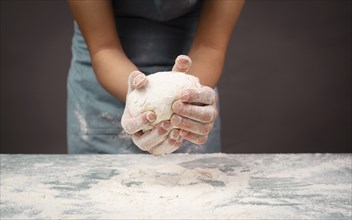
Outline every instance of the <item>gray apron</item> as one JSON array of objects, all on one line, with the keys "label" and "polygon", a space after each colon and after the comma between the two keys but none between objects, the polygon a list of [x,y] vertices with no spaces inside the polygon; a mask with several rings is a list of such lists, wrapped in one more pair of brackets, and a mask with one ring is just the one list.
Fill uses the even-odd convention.
[{"label": "gray apron", "polygon": [[[124,51],[131,60],[142,72],[149,74],[161,71],[171,70],[175,59],[179,55],[188,53],[193,37],[200,13],[201,2],[196,0],[117,0],[113,3],[117,28]],[[72,42],[72,59],[69,71],[67,86],[68,92],[67,121],[68,153],[145,153],[135,146],[129,136],[125,134],[120,123],[124,108],[124,102],[119,101],[104,90],[98,82],[93,70],[87,46],[77,24],[74,21],[74,34]],[[192,153],[220,152],[220,123],[219,118],[207,141],[204,145],[196,145],[184,140],[183,146],[175,152]]]}]

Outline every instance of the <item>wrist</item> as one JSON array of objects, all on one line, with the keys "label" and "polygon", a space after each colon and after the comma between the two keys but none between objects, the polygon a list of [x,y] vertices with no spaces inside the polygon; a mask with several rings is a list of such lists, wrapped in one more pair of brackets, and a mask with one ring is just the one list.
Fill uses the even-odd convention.
[{"label": "wrist", "polygon": [[224,52],[218,49],[205,46],[196,46],[198,47],[193,47],[189,54],[192,60],[192,66],[190,69],[189,73],[199,78],[202,85],[208,86],[214,88],[217,84],[220,79],[222,73],[225,56]]},{"label": "wrist", "polygon": [[125,101],[127,93],[128,87],[128,77],[131,72],[138,69],[125,55],[125,54],[117,49],[113,48],[108,48],[100,50],[92,56],[92,65],[98,81],[105,90],[112,95],[121,101]]}]

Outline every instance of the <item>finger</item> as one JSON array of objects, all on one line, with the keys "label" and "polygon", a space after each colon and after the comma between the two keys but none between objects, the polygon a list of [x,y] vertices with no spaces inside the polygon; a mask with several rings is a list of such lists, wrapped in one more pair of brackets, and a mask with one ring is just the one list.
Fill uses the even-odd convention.
[{"label": "finger", "polygon": [[129,93],[136,89],[144,87],[147,83],[147,77],[141,72],[137,70],[131,72],[129,76],[128,83],[128,87]]},{"label": "finger", "polygon": [[175,129],[171,130],[171,131],[169,135],[169,138],[178,142],[182,140],[182,135],[181,137],[180,130],[178,129]]},{"label": "finger", "polygon": [[168,139],[163,142],[163,143],[156,147],[148,151],[149,153],[153,155],[158,156],[169,154],[175,151],[182,146],[182,141],[180,142],[176,142],[169,139]]},{"label": "finger", "polygon": [[[182,144],[182,138],[180,135],[180,131],[176,129],[175,129],[171,131],[168,138],[162,143],[161,144],[154,147],[148,151],[150,153],[157,156],[168,154],[169,154],[177,150]],[[177,136],[176,138],[174,137]]]},{"label": "finger", "polygon": [[171,127],[171,125],[170,121],[159,122],[152,130],[143,133],[142,131],[141,133],[137,132],[136,134],[132,135],[132,139],[133,141],[141,150],[146,151],[150,150],[153,147],[157,145],[162,143],[167,137],[167,135]]},{"label": "finger", "polygon": [[172,106],[172,108],[173,112],[179,115],[204,123],[210,122],[214,121],[217,115],[217,111],[215,105],[210,105],[200,106],[184,103],[182,101],[178,100],[179,101],[174,102]]},{"label": "finger", "polygon": [[181,92],[180,98],[182,102],[195,103],[200,103],[208,105],[214,104],[216,100],[216,92],[212,88],[205,86],[201,87],[203,88],[187,89],[186,89]]},{"label": "finger", "polygon": [[184,139],[196,144],[202,144],[206,143],[207,139],[208,139],[208,135],[200,135],[190,132],[188,132],[184,131],[180,133],[183,139]]},{"label": "finger", "polygon": [[136,117],[122,117],[121,122],[122,127],[123,127],[127,134],[133,134],[147,127],[156,120],[157,117],[155,113],[151,111],[146,111],[148,112],[145,112]]},{"label": "finger", "polygon": [[192,62],[190,58],[191,57],[189,57],[185,55],[180,55],[176,58],[175,62],[174,67],[173,65],[172,71],[181,72],[187,73],[189,70],[191,66]]},{"label": "finger", "polygon": [[213,127],[213,123],[202,123],[180,116],[176,114],[174,114],[171,118],[171,124],[175,127],[180,129],[201,135],[206,135],[211,131]]}]

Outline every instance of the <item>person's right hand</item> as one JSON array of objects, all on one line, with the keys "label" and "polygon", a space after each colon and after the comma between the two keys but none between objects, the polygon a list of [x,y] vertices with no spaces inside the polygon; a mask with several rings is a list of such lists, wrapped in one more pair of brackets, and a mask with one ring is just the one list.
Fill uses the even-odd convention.
[{"label": "person's right hand", "polygon": [[[156,114],[152,111],[147,111],[143,113],[136,117],[132,117],[129,112],[129,108],[126,104],[125,108],[124,113],[121,120],[121,124],[127,134],[131,135],[133,141],[141,150],[146,151],[154,155],[168,154],[178,149],[182,144],[182,138],[178,129],[174,129],[170,131],[171,127],[171,123],[169,120],[161,122],[156,125],[150,130],[143,132],[143,129],[150,126],[157,118]],[[134,71],[129,75],[128,86],[128,95],[135,89],[139,89],[147,85],[148,81],[146,76],[139,71]]]},{"label": "person's right hand", "polygon": [[[121,120],[121,124],[126,133],[131,135],[149,126],[155,121],[157,117],[155,113],[151,111],[148,111],[144,112],[136,117],[134,117],[130,114],[129,107],[130,106],[126,105]],[[135,89],[139,89],[144,87],[147,83],[147,77],[142,72],[138,71],[134,71],[129,75],[128,82],[128,89],[127,96]]]}]

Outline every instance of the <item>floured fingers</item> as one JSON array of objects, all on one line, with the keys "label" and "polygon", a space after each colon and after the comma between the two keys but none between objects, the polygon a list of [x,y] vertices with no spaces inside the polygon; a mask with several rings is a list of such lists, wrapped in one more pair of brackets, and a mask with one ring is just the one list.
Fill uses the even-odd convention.
[{"label": "floured fingers", "polygon": [[165,121],[158,123],[154,128],[146,132],[137,132],[136,134],[132,135],[132,139],[133,141],[141,150],[146,151],[150,150],[153,147],[162,143],[167,138],[167,134],[168,134],[171,128],[171,124],[170,121]]},{"label": "floured fingers", "polygon": [[200,103],[206,105],[210,105],[214,104],[217,98],[217,94],[216,94],[215,90],[207,86],[202,86],[204,87],[198,88],[186,89],[181,92],[180,97],[180,98],[182,102],[195,103]]},{"label": "floured fingers", "polygon": [[128,85],[129,92],[128,90],[129,93],[136,89],[144,87],[147,83],[147,79],[146,75],[141,72],[137,70],[131,72],[129,76],[128,83],[129,87]]},{"label": "floured fingers", "polygon": [[150,153],[154,155],[158,156],[166,154],[169,154],[175,151],[180,147],[182,146],[183,137],[180,135],[180,130],[178,129],[172,129],[168,136],[168,138],[163,142],[158,145],[157,145],[149,150],[147,151]]},{"label": "floured fingers", "polygon": [[133,134],[141,130],[142,130],[150,125],[155,121],[157,117],[155,113],[151,111],[148,111],[141,114],[136,117],[122,117],[121,122],[122,127],[123,127],[127,134]]},{"label": "floured fingers", "polygon": [[181,72],[187,73],[191,67],[192,63],[191,58],[185,55],[180,55],[176,58],[175,62],[174,67],[173,65],[172,71]]},{"label": "floured fingers", "polygon": [[175,102],[174,102],[172,106],[172,108],[173,112],[184,117],[192,119],[199,122],[206,123],[215,121],[216,116],[217,117],[218,113],[215,105],[207,105],[201,106],[185,103],[179,100]]},{"label": "floured fingers", "polygon": [[190,132],[182,130],[181,130],[180,134],[182,137],[184,139],[196,144],[202,144],[206,143],[207,139],[208,139],[208,135],[200,135]]}]

